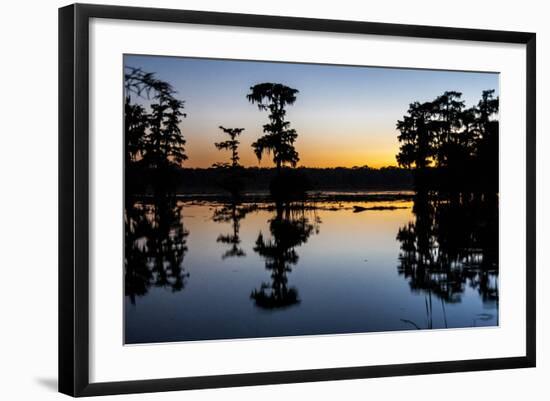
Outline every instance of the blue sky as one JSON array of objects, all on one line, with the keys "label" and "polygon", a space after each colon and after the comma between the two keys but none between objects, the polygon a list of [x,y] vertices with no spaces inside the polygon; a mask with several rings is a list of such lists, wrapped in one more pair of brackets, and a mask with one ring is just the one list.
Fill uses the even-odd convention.
[{"label": "blue sky", "polygon": [[[288,107],[287,118],[299,134],[296,147],[300,155],[300,165],[312,167],[368,165],[374,167],[395,165],[395,154],[398,149],[396,122],[406,113],[409,103],[416,101],[430,101],[445,91],[452,90],[462,92],[467,106],[477,104],[483,90],[495,89],[498,96],[499,74],[490,73],[404,69],[373,67],[246,61],[150,56],[125,55],[124,65],[140,68],[172,84],[177,92],[177,97],[185,101],[186,117],[180,126],[187,140],[188,167],[207,167],[217,161],[228,161],[229,154],[215,150],[213,143],[224,138],[218,126],[245,128],[241,141],[241,161],[246,165],[259,165],[249,145],[262,135],[262,126],[267,120],[267,114],[247,101],[246,96],[251,86],[264,82],[278,82],[299,90],[295,104]],[[261,166],[272,166],[267,156],[261,161]]]}]

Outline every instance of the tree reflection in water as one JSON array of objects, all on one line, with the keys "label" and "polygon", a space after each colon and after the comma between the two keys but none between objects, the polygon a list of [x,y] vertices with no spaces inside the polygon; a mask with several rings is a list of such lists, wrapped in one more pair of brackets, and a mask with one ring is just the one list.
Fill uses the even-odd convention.
[{"label": "tree reflection in water", "polygon": [[231,247],[222,254],[222,259],[233,257],[242,257],[246,256],[245,251],[240,247],[241,241],[239,234],[240,228],[240,222],[245,218],[247,214],[257,209],[256,205],[240,205],[235,199],[233,201],[214,211],[213,221],[220,223],[231,223],[232,227],[232,233],[228,234],[220,234],[217,239],[217,242],[226,244]]},{"label": "tree reflection in water", "polygon": [[125,293],[135,305],[136,296],[144,296],[151,287],[160,287],[169,288],[174,292],[182,290],[185,286],[189,273],[185,272],[183,262],[187,249],[187,239],[189,232],[184,228],[182,220],[182,207],[176,204],[175,199],[165,195],[157,195],[151,200],[128,200],[125,210]]},{"label": "tree reflection in water", "polygon": [[261,308],[272,309],[288,307],[300,303],[297,288],[288,286],[288,273],[292,272],[292,267],[298,263],[299,257],[295,249],[305,243],[314,232],[318,234],[320,221],[314,214],[312,221],[307,215],[307,210],[314,213],[314,209],[306,209],[303,203],[277,202],[275,206],[275,216],[269,222],[271,238],[266,239],[261,231],[255,243],[254,251],[264,258],[266,269],[271,272],[271,283],[263,282],[259,289],[254,289],[249,297],[255,301],[255,305]]},{"label": "tree reflection in water", "polygon": [[[398,272],[408,280],[411,290],[425,294],[426,300],[427,328],[433,328],[433,296],[440,300],[444,318],[444,325],[447,326],[445,307],[445,303],[460,303],[467,285],[478,291],[484,304],[498,304],[498,194],[456,194],[446,197],[425,193],[417,193],[414,200],[413,212],[415,219],[399,229],[397,236],[400,246]],[[414,322],[406,321],[418,328]]]}]

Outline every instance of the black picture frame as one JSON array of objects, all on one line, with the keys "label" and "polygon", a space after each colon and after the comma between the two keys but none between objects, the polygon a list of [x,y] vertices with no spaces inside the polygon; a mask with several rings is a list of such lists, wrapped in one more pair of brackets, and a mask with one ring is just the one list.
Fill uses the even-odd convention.
[{"label": "black picture frame", "polygon": [[[59,391],[72,396],[85,396],[272,384],[367,378],[379,377],[534,367],[536,362],[535,275],[535,209],[536,43],[535,33],[424,26],[333,20],[164,9],[77,4],[59,8]],[[526,221],[526,355],[515,357],[388,365],[222,375],[95,383],[89,382],[89,190],[89,99],[88,75],[89,49],[89,22],[91,18],[149,21],[328,32],[510,43],[526,45],[526,161],[527,206]]]}]

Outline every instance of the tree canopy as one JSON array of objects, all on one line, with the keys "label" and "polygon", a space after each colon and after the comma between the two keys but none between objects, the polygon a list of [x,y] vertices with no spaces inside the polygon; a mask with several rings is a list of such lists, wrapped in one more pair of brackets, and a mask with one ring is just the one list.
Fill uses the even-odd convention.
[{"label": "tree canopy", "polygon": [[[240,158],[238,154],[238,147],[240,143],[236,138],[238,136],[244,131],[244,128],[226,128],[222,126],[218,126],[222,131],[230,137],[230,139],[225,141],[214,143],[215,147],[219,150],[231,150],[231,167],[238,167]],[[220,166],[217,163],[216,166]]]},{"label": "tree canopy", "polygon": [[253,149],[259,161],[264,153],[273,154],[273,161],[279,170],[287,163],[294,167],[299,160],[299,156],[293,144],[297,138],[297,133],[294,129],[290,128],[290,122],[284,120],[286,113],[285,106],[294,104],[298,90],[286,86],[278,83],[261,83],[251,87],[247,98],[251,103],[256,104],[261,111],[269,111],[269,122],[262,127],[265,134],[252,144]]},{"label": "tree canopy", "polygon": [[[169,83],[156,78],[154,74],[146,72],[138,68],[126,67],[124,76],[125,98],[125,124],[126,146],[126,159],[128,163],[141,161],[153,168],[173,164],[179,166],[187,159],[185,148],[186,141],[180,128],[180,122],[187,116],[182,111],[184,107],[184,101],[175,98],[175,91]],[[132,102],[132,95],[152,100],[148,111],[143,105]]]},{"label": "tree canopy", "polygon": [[417,170],[417,177],[422,177],[426,169],[433,168],[446,172],[439,180],[456,178],[460,175],[466,179],[498,183],[498,119],[497,119],[499,99],[494,96],[494,90],[484,90],[478,104],[466,109],[461,92],[449,91],[429,102],[415,102],[410,104],[406,115],[397,122],[398,138],[400,146],[396,159],[400,166]]}]

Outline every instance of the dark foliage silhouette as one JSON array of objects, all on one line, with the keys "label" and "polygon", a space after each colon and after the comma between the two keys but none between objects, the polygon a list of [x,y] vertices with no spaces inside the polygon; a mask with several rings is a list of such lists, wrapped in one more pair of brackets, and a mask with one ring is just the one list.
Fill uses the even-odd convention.
[{"label": "dark foliage silhouette", "polygon": [[180,167],[187,158],[184,147],[186,142],[179,127],[181,121],[180,117],[186,116],[182,111],[184,102],[161,94],[154,99],[158,102],[151,104],[150,129],[145,148],[144,160],[153,168],[160,168],[171,162]]},{"label": "dark foliage silhouette", "polygon": [[[413,189],[413,173],[409,169],[394,167],[386,167],[378,169],[366,167],[342,168],[310,168],[298,167],[296,176],[301,176],[305,178],[311,191],[336,191],[385,190],[406,190]],[[175,170],[172,188],[176,194],[214,194],[222,195],[220,188],[230,193],[224,195],[231,198],[231,187],[228,183],[228,178],[233,176],[230,168],[187,168]],[[266,168],[251,167],[236,169],[236,176],[241,185],[248,191],[263,192],[268,192],[273,181],[277,174],[275,168]],[[139,180],[134,186],[136,193],[150,193],[156,176],[150,169],[137,167],[133,169],[134,175],[139,176]]]},{"label": "dark foliage silhouette", "polygon": [[239,163],[240,158],[238,154],[238,147],[240,143],[237,138],[244,130],[244,128],[227,128],[220,126],[219,128],[231,138],[229,140],[213,143],[218,150],[231,150],[231,163],[215,163],[212,167],[217,170],[216,178],[215,181],[220,188],[230,193],[233,198],[238,198],[245,187],[244,179],[246,176],[246,171]]},{"label": "dark foliage silhouette", "polygon": [[290,127],[290,122],[284,120],[286,113],[285,106],[294,104],[298,90],[286,86],[278,83],[264,83],[255,85],[250,88],[251,92],[247,95],[247,99],[252,103],[257,105],[260,110],[269,111],[269,122],[262,127],[265,134],[252,144],[255,153],[258,159],[261,160],[263,153],[273,154],[273,161],[279,171],[286,163],[294,167],[300,159],[294,147],[294,143],[297,137],[296,131]]},{"label": "dark foliage silhouette", "polygon": [[[186,142],[180,128],[181,119],[187,116],[182,112],[185,102],[175,97],[176,92],[170,84],[155,77],[153,73],[145,72],[138,68],[126,67],[124,76],[125,98],[125,128],[127,169],[131,170],[134,164],[144,164],[150,169],[165,170],[170,167],[180,167],[187,158],[185,151]],[[148,112],[143,105],[132,102],[132,94],[150,101]]]},{"label": "dark foliage silhouette", "polygon": [[220,163],[216,163],[213,167],[223,167],[230,166],[236,168],[240,166],[239,162],[240,158],[238,154],[238,147],[240,143],[236,138],[244,131],[244,128],[226,128],[222,126],[218,126],[222,131],[230,137],[230,139],[225,141],[214,143],[215,147],[219,150],[231,150],[231,164]]},{"label": "dark foliage silhouette", "polygon": [[158,287],[169,288],[173,291],[181,291],[185,287],[189,274],[184,270],[183,262],[187,249],[187,238],[190,232],[183,227],[181,206],[177,206],[173,198],[158,195],[153,199],[144,201],[128,199],[125,210],[125,256],[124,260],[125,272],[125,293],[134,304],[136,297],[146,295],[150,287]]},{"label": "dark foliage silhouette", "polygon": [[430,102],[421,103],[417,102],[411,103],[407,115],[396,123],[399,134],[400,149],[396,157],[398,164],[403,167],[414,169],[415,185],[419,190],[432,189],[447,191],[498,191],[498,97],[494,98],[494,89],[482,92],[482,98],[476,106],[466,109],[461,92],[449,91]]},{"label": "dark foliage silhouette", "polygon": [[433,132],[430,128],[430,116],[433,108],[431,103],[425,103],[421,104],[416,102],[409,105],[408,115],[404,116],[403,119],[397,122],[397,128],[400,132],[398,139],[401,144],[399,153],[396,158],[399,165],[408,168],[414,167],[421,170],[429,166],[434,155],[434,145]]},{"label": "dark foliage silhouette", "polygon": [[299,257],[295,249],[304,244],[313,233],[318,231],[320,222],[316,219],[312,222],[306,215],[306,210],[303,205],[277,202],[275,208],[275,217],[269,221],[271,238],[267,240],[260,231],[253,250],[265,259],[265,268],[271,272],[271,283],[263,282],[259,289],[253,290],[250,296],[258,307],[268,309],[284,308],[300,303],[297,289],[288,285],[288,273],[292,272],[292,267],[298,263]]},{"label": "dark foliage silhouette", "polygon": [[169,96],[175,93],[175,91],[169,83],[156,78],[154,73],[146,72],[141,69],[128,66],[126,66],[124,73],[124,84],[126,92],[126,96],[130,96],[130,92],[142,97],[150,98],[151,95],[156,96],[160,94],[164,96]]},{"label": "dark foliage silhouette", "polygon": [[128,95],[125,104],[125,131],[126,147],[125,151],[126,159],[126,166],[129,166],[141,159],[145,153],[146,144],[145,139],[149,124],[149,117],[142,106],[137,104],[132,104]]}]

